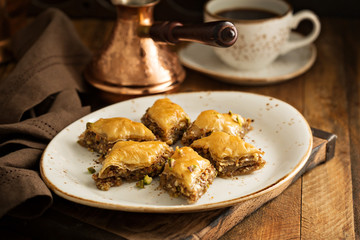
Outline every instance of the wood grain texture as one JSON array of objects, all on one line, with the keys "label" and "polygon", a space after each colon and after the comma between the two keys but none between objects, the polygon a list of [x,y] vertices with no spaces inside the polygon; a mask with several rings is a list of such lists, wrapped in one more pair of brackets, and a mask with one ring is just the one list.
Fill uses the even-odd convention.
[{"label": "wood grain texture", "polygon": [[353,202],[359,204],[354,204],[354,219],[356,239],[360,239],[360,173],[360,107],[360,36],[360,31],[354,31],[354,29],[359,29],[360,25],[360,20],[358,19],[349,24],[343,23],[342,25],[345,32],[344,37],[344,46],[352,46],[344,48],[344,70],[346,86],[347,100],[347,105],[349,116],[350,151],[353,194]]},{"label": "wood grain texture", "polygon": [[323,23],[322,34],[318,41],[318,58],[317,63],[312,70],[312,79],[308,79],[306,86],[305,116],[313,127],[320,127],[325,130],[335,132],[338,136],[337,149],[333,161],[319,167],[310,172],[303,177],[302,188],[302,196],[301,237],[305,239],[354,239],[354,229],[352,187],[351,171],[349,158],[350,150],[348,128],[348,119],[346,90],[345,87],[344,65],[339,63],[344,62],[344,49],[349,46],[344,45],[342,35],[337,34],[342,26],[329,20]]},{"label": "wood grain texture", "polygon": [[[191,70],[187,69],[187,78],[177,91],[181,92],[219,90],[246,91],[275,97],[291,104],[303,114],[311,126],[337,135],[335,156],[332,160],[313,169],[296,181],[278,196],[264,205],[259,204],[258,200],[229,208],[200,213],[176,214],[172,217],[174,223],[180,227],[180,231],[172,226],[169,231],[169,214],[135,214],[98,209],[80,205],[55,197],[53,207],[41,219],[12,224],[4,220],[0,222],[1,226],[15,226],[12,231],[17,232],[16,226],[29,226],[29,232],[22,234],[29,239],[44,239],[57,233],[61,236],[65,228],[77,231],[92,231],[94,236],[101,236],[102,231],[109,233],[104,239],[167,239],[174,238],[231,240],[236,239],[360,239],[360,90],[360,19],[321,18],[322,31],[316,43],[318,56],[314,66],[307,72],[296,78],[283,83],[266,86],[251,87],[228,84]],[[110,34],[113,22],[93,19],[75,19],[74,25],[85,45],[95,52],[101,47],[106,38]],[[15,66],[15,62],[5,65],[0,65],[0,79],[7,76]],[[319,151],[326,157],[326,148],[321,144]],[[56,224],[57,228],[51,228],[49,222]],[[154,219],[158,220],[149,225]],[[104,104],[100,102],[98,107]]]}]

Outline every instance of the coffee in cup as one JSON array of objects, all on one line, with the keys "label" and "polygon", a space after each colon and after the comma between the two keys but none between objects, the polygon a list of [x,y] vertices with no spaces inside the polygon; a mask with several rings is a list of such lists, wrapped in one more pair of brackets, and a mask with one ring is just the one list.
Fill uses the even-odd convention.
[{"label": "coffee in cup", "polygon": [[[269,65],[280,55],[285,54],[295,49],[311,44],[318,36],[320,32],[320,23],[318,17],[312,12],[308,10],[303,10],[293,14],[292,8],[287,2],[280,0],[210,0],[205,6],[205,10],[204,17],[206,22],[213,21],[226,20],[232,22],[235,26],[238,32],[238,38],[236,42],[232,47],[226,48],[214,48],[214,52],[223,62],[232,67],[241,70],[254,70],[263,68]],[[299,23],[305,19],[310,20],[314,26],[310,34],[297,40],[289,40],[291,31],[297,27]]]}]

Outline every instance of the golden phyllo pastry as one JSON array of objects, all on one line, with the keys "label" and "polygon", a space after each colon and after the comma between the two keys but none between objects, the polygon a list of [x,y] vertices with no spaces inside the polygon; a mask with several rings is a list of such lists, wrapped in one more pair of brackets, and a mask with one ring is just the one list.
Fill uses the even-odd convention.
[{"label": "golden phyllo pastry", "polygon": [[160,139],[170,145],[174,144],[177,140],[181,139],[184,132],[188,127],[190,123],[190,120],[188,116],[180,106],[174,103],[168,98],[156,100],[154,104],[148,109],[141,119],[142,123],[146,126]]},{"label": "golden phyllo pastry", "polygon": [[209,135],[213,132],[225,132],[229,134],[243,138],[247,132],[251,130],[251,119],[247,119],[238,114],[235,114],[230,111],[229,113],[220,113],[214,110],[207,110],[200,113],[200,114],[197,118],[190,126],[184,134],[182,138],[183,144],[188,146],[195,140]]},{"label": "golden phyllo pastry", "polygon": [[223,132],[213,132],[210,136],[194,141],[190,146],[203,157],[210,160],[210,161],[215,167],[218,172],[218,176],[225,177],[230,177],[243,174],[248,174],[263,167],[266,161],[262,159],[263,152],[251,144],[246,142],[239,137],[230,135]]},{"label": "golden phyllo pastry", "polygon": [[126,141],[121,141],[116,143],[105,157],[102,168],[98,174],[94,174],[93,177],[98,188],[102,190],[108,190],[111,186],[121,185],[121,179],[130,180],[134,181],[143,179],[147,174],[150,178],[156,176],[162,172],[165,162],[173,154],[173,149],[163,142],[159,141],[148,141],[144,142]]},{"label": "golden phyllo pastry", "polygon": [[187,199],[189,203],[194,203],[204,194],[212,183],[216,176],[216,171],[215,169],[208,160],[202,157],[189,147],[176,148],[174,154],[168,160],[160,177],[160,186],[170,193],[170,195],[176,197],[181,196]]},{"label": "golden phyllo pastry", "polygon": [[86,125],[86,130],[80,135],[78,143],[83,146],[93,151],[97,152],[101,154],[106,154],[107,152],[116,142],[121,141],[133,140],[134,141],[152,141],[156,140],[156,136],[144,125],[141,123],[132,121],[126,118],[117,117],[115,118],[102,118],[97,121],[93,123],[88,122]]}]

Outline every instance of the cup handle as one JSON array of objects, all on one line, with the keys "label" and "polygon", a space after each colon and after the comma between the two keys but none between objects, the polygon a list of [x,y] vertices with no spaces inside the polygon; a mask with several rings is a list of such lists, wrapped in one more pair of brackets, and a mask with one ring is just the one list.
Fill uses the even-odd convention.
[{"label": "cup handle", "polygon": [[281,54],[285,54],[292,50],[308,45],[314,41],[318,36],[320,32],[320,22],[318,18],[312,11],[307,10],[303,10],[299,12],[295,14],[294,14],[290,25],[291,29],[295,29],[301,21],[305,20],[306,19],[310,20],[313,24],[313,28],[311,33],[306,36],[302,39],[301,40],[289,41],[285,44],[281,51]]}]

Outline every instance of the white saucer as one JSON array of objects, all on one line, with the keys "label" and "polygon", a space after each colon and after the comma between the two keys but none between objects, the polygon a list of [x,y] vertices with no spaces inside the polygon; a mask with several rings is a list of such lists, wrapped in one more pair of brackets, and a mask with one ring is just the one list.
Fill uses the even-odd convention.
[{"label": "white saucer", "polygon": [[[253,71],[243,71],[235,69],[223,63],[215,54],[210,46],[195,43],[191,43],[180,50],[178,54],[180,60],[183,65],[189,68],[203,73],[225,82],[242,85],[263,85],[275,83],[288,80],[297,76],[298,76],[308,70],[314,64],[316,57],[316,47],[312,44],[292,51],[285,55],[279,57],[271,64],[264,69]],[[296,39],[303,38],[302,34],[292,33],[291,32],[290,39]]]}]

